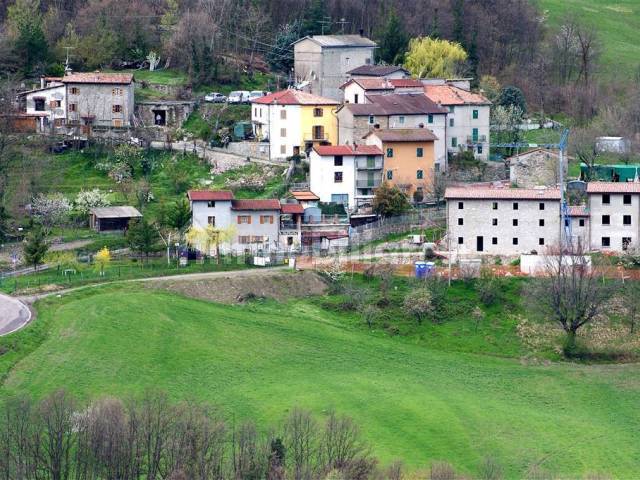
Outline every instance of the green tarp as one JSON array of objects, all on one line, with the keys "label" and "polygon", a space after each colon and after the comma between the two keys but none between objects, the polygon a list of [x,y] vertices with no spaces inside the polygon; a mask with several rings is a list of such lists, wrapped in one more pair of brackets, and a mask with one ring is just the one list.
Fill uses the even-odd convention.
[{"label": "green tarp", "polygon": [[[591,179],[605,181],[616,181],[621,182],[634,181],[635,179],[640,177],[640,164],[613,164],[611,165],[595,165],[591,170]],[[580,167],[582,180],[589,180],[589,168],[585,163],[581,163]]]}]

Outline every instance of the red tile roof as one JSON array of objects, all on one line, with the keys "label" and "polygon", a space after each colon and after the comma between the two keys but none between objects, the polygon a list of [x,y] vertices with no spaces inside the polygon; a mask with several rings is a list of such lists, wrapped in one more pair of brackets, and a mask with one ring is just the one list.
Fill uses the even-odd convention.
[{"label": "red tile roof", "polygon": [[390,84],[386,78],[373,77],[375,78],[360,78],[350,79],[338,88],[343,89],[352,83],[356,83],[366,91],[381,90],[389,90],[391,91],[395,88]]},{"label": "red tile roof", "polygon": [[640,193],[640,182],[589,182],[587,185],[587,193]]},{"label": "red tile roof", "polygon": [[417,79],[405,78],[403,79],[389,79],[389,83],[396,88],[419,87],[424,87],[421,81]]},{"label": "red tile roof", "polygon": [[424,88],[425,95],[433,101],[445,105],[463,105],[468,104],[489,105],[491,102],[481,94],[474,93],[451,85],[425,85]]},{"label": "red tile roof", "polygon": [[317,195],[310,191],[290,191],[291,194],[296,200],[301,201],[316,201],[320,199]]},{"label": "red tile roof", "polygon": [[283,214],[302,214],[304,213],[304,209],[302,205],[297,203],[295,204],[290,203],[286,203],[281,205],[281,210]]},{"label": "red tile roof", "polygon": [[194,190],[189,190],[187,193],[189,200],[194,201],[231,201],[233,198],[233,193],[230,191],[221,191],[223,190],[216,191],[208,190],[204,191]]},{"label": "red tile roof", "polygon": [[232,210],[280,210],[281,208],[280,202],[276,199],[252,199],[248,200],[232,200]]},{"label": "red tile roof", "polygon": [[350,145],[337,145],[333,146],[314,146],[312,149],[322,156],[333,156],[338,155],[351,156],[381,155],[384,153],[377,146],[367,145],[357,145],[355,149]]},{"label": "red tile roof", "polygon": [[434,141],[438,139],[438,138],[432,131],[427,128],[416,128],[412,129],[375,129],[366,134],[364,138],[374,135],[384,142],[419,142]]},{"label": "red tile roof", "polygon": [[64,76],[61,81],[64,83],[76,83],[99,84],[130,84],[133,80],[133,74],[127,73],[112,73],[90,72],[84,72],[82,73],[74,73]]},{"label": "red tile roof", "polygon": [[590,215],[586,206],[569,206],[568,209],[568,215],[571,217],[587,217]]},{"label": "red tile roof", "polygon": [[261,104],[299,105],[339,105],[340,102],[332,99],[319,96],[293,89],[287,89],[264,96],[251,101],[252,103]]},{"label": "red tile roof", "polygon": [[560,192],[558,188],[525,189],[515,188],[470,187],[450,187],[446,189],[445,196],[446,199],[501,199],[542,200],[560,200]]}]

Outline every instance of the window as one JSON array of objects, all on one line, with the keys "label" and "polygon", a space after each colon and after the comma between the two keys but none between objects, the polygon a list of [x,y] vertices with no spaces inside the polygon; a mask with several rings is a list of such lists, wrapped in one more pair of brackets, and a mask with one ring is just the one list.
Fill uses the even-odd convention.
[{"label": "window", "polygon": [[433,124],[434,122],[434,118],[432,114],[429,114],[428,117],[428,122],[429,124]]},{"label": "window", "polygon": [[285,109],[281,109],[283,110],[280,110],[280,119],[284,120],[288,117],[287,116],[286,112],[287,113]]},{"label": "window", "polygon": [[207,203],[207,207],[210,208],[215,208],[216,206],[216,202],[214,201],[208,201]]},{"label": "window", "polygon": [[313,126],[313,139],[316,140],[323,140],[325,136],[324,135],[324,126]]},{"label": "window", "polygon": [[478,145],[477,148],[477,152],[478,154],[482,154],[483,152],[483,147],[482,145]]},{"label": "window", "polygon": [[449,121],[449,127],[454,127],[454,118],[450,118]]},{"label": "window", "polygon": [[240,224],[251,224],[251,216],[249,215],[240,215],[238,216],[237,217],[237,223]]},{"label": "window", "polygon": [[458,218],[457,220],[457,224],[460,226],[464,225],[463,224],[463,218]]},{"label": "window", "polygon": [[405,122],[405,118],[404,116],[400,116],[398,120],[399,122],[399,124],[403,125]]},{"label": "window", "polygon": [[115,113],[121,113],[122,111],[122,105],[116,104],[114,105],[112,105],[112,112]]},{"label": "window", "polygon": [[79,93],[79,88],[75,87],[72,87],[70,90],[70,94],[74,95],[78,95]]},{"label": "window", "polygon": [[423,156],[423,147],[417,147],[416,151],[416,155],[418,158],[422,158]]},{"label": "window", "polygon": [[294,242],[294,237],[290,236],[288,236],[287,239],[287,244],[288,246],[292,246]]},{"label": "window", "polygon": [[34,98],[34,107],[35,111],[44,111],[45,109],[45,99],[43,98]]},{"label": "window", "polygon": [[629,194],[624,194],[623,197],[623,204],[628,205],[629,205],[632,203],[631,200],[631,195]]},{"label": "window", "polygon": [[461,245],[465,242],[464,241],[463,237],[458,237],[458,244]]},{"label": "window", "polygon": [[608,194],[603,194],[602,197],[602,203],[605,204],[610,204],[610,195]]},{"label": "window", "polygon": [[350,62],[350,58],[349,57],[345,57],[344,61],[344,65],[347,66],[348,66]]},{"label": "window", "polygon": [[473,143],[477,143],[479,139],[479,133],[478,128],[473,128],[472,131],[472,139]]},{"label": "window", "polygon": [[570,222],[569,218],[565,218],[564,222],[564,226],[567,227],[569,227]]},{"label": "window", "polygon": [[348,205],[348,194],[332,194],[331,197],[331,202],[333,203],[337,203],[345,205]]},{"label": "window", "polygon": [[519,206],[518,202],[513,202],[513,210],[518,210]]},{"label": "window", "polygon": [[629,247],[631,243],[631,237],[623,237],[622,240],[622,250],[624,251],[628,250]]},{"label": "window", "polygon": [[497,218],[493,218],[492,220],[492,224],[493,226],[497,226],[498,224],[498,220]]},{"label": "window", "polygon": [[512,220],[512,224],[515,228],[515,226],[518,226],[518,219],[514,219]]},{"label": "window", "polygon": [[208,215],[207,220],[208,225],[216,227],[215,226],[215,216],[209,216]]},{"label": "window", "polygon": [[585,220],[583,219],[579,219],[579,225],[580,227],[584,227],[585,225]]},{"label": "window", "polygon": [[393,156],[393,148],[387,148],[386,151],[386,157],[388,158],[392,158]]},{"label": "window", "polygon": [[623,218],[623,225],[631,225],[631,215],[624,215]]},{"label": "window", "polygon": [[450,113],[454,113],[455,109],[455,106],[451,105],[453,106],[449,106],[449,111]]},{"label": "window", "polygon": [[390,170],[389,169],[386,173],[386,176],[387,180],[392,180],[393,178],[393,172]]},{"label": "window", "polygon": [[370,115],[368,121],[369,124],[372,125],[375,123],[375,117],[372,115]]},{"label": "window", "polygon": [[273,224],[274,218],[274,216],[272,215],[260,215],[260,223],[263,224]]},{"label": "window", "polygon": [[343,166],[343,156],[339,155],[335,156],[334,157],[334,166]]},{"label": "window", "polygon": [[610,216],[608,215],[602,215],[601,221],[602,219],[602,225],[610,225]]},{"label": "window", "polygon": [[478,119],[479,117],[479,111],[476,109],[475,108],[472,112],[472,118],[474,119]]},{"label": "window", "polygon": [[122,119],[113,119],[113,123],[112,121],[114,127],[122,127]]},{"label": "window", "polygon": [[514,245],[518,245],[518,238],[516,237],[515,236],[512,240],[512,244]]},{"label": "window", "polygon": [[281,145],[280,148],[280,154],[286,154],[286,145]]},{"label": "window", "polygon": [[251,243],[251,237],[249,236],[239,236],[238,239],[238,243],[243,244],[247,244]]},{"label": "window", "polygon": [[77,112],[77,104],[73,103],[70,103],[69,106],[69,111],[72,112]]},{"label": "window", "polygon": [[492,243],[493,245],[497,245],[498,243],[498,238],[496,237],[492,237]]},{"label": "window", "polygon": [[437,162],[434,166],[434,170],[435,172],[439,172],[440,170],[440,164],[438,163]]},{"label": "window", "polygon": [[121,88],[113,88],[112,91],[112,95],[115,96],[121,96],[123,92]]},{"label": "window", "polygon": [[368,169],[375,169],[376,167],[376,160],[374,156],[367,156],[367,160],[366,165]]},{"label": "window", "polygon": [[317,107],[315,109],[314,107],[313,113],[314,117],[323,117],[323,109],[318,107]]},{"label": "window", "polygon": [[359,94],[354,94],[354,103],[357,104],[359,103]]},{"label": "window", "polygon": [[370,63],[371,65],[371,59],[372,58],[368,57],[365,60],[365,64],[369,65]]},{"label": "window", "polygon": [[280,136],[282,137],[286,137],[287,134],[286,129],[287,128],[281,128],[280,131]]},{"label": "window", "polygon": [[610,245],[610,237],[602,237],[601,240],[601,246],[604,247],[609,247]]},{"label": "window", "polygon": [[341,183],[343,180],[343,172],[334,172],[334,183]]},{"label": "window", "polygon": [[423,175],[423,170],[417,170],[416,174],[416,178],[419,180],[423,179],[424,178]]},{"label": "window", "polygon": [[457,143],[457,139],[458,138],[454,137],[451,140],[451,144],[452,148],[457,148],[458,142]]},{"label": "window", "polygon": [[545,204],[544,202],[540,202],[539,205],[539,210],[545,210]]},{"label": "window", "polygon": [[458,209],[463,209],[464,207],[464,203],[462,202],[458,202]]},{"label": "window", "polygon": [[492,208],[493,210],[497,210],[498,208],[498,202],[492,202]]},{"label": "window", "polygon": [[254,117],[257,117],[258,115],[258,109],[256,106],[254,109]]},{"label": "window", "polygon": [[544,219],[539,219],[539,225],[540,227],[544,227],[545,226],[545,222]]},{"label": "window", "polygon": [[539,245],[545,245],[545,239],[543,238],[539,238]]}]

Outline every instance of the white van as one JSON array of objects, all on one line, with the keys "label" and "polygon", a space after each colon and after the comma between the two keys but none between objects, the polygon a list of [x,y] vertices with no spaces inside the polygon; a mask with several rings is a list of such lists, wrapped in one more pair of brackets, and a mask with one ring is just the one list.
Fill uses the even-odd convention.
[{"label": "white van", "polygon": [[247,103],[249,102],[250,91],[233,91],[229,94],[228,99],[228,103],[232,104],[236,104]]}]

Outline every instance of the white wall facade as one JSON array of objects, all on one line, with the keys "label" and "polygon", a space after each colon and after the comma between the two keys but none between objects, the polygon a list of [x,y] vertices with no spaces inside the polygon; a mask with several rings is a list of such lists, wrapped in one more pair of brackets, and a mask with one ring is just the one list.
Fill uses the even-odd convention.
[{"label": "white wall facade", "polygon": [[[447,117],[446,145],[449,150],[456,152],[459,146],[465,146],[468,142],[472,141],[473,131],[474,127],[478,129],[478,142],[473,148],[477,158],[487,160],[489,155],[490,133],[490,106],[486,105],[457,105],[453,106],[444,106],[451,110]],[[475,109],[478,113],[478,119],[473,119],[473,113]],[[456,138],[458,147],[453,147],[453,139]],[[481,148],[478,153],[478,144]],[[453,120],[453,126],[450,125]]]},{"label": "white wall facade", "polygon": [[[450,247],[451,251],[462,254],[514,255],[534,251],[541,253],[548,247],[559,243],[560,233],[560,200],[542,199],[538,200],[508,199],[463,199],[447,199],[447,217]],[[478,249],[478,237],[482,237],[482,251]],[[540,209],[540,203],[544,203],[544,210]],[[461,218],[463,225],[458,225]],[[513,242],[517,238],[517,245]],[[517,209],[513,208],[517,203]],[[513,224],[517,219],[517,225]],[[543,225],[539,224],[542,219]]]},{"label": "white wall facade", "polygon": [[[66,122],[66,109],[65,94],[66,90],[64,85],[60,84],[59,86],[47,88],[25,94],[26,106],[26,113],[34,115],[43,114],[47,114],[42,119],[41,129],[45,131],[54,125]],[[44,110],[36,110],[36,99],[44,99]]]},{"label": "white wall facade", "polygon": [[[629,240],[629,248],[640,248],[639,236],[640,218],[640,193],[588,193],[588,201],[590,216],[589,226],[590,248],[596,250],[623,252],[623,242]],[[609,215],[609,225],[603,221],[603,215]],[[609,198],[609,204],[605,203],[603,198],[607,194]],[[625,216],[629,217],[630,224],[625,225]],[[625,204],[625,195],[628,195],[629,204]],[[609,245],[605,245],[607,239],[609,239]]]},{"label": "white wall facade", "polygon": [[571,242],[576,249],[579,246],[586,251],[590,248],[589,237],[589,224],[590,218],[586,216],[573,216],[567,218],[570,223]]},{"label": "white wall facade", "polygon": [[260,140],[268,140],[270,133],[270,120],[269,116],[270,106],[261,104],[253,103],[251,106],[251,115],[253,132],[256,139]]},{"label": "white wall facade", "polygon": [[[297,105],[279,105],[275,104],[262,107],[268,109],[268,136],[270,144],[270,159],[284,159],[293,155],[295,147],[299,147],[300,153],[304,151],[304,145],[302,141],[302,132],[301,107]],[[285,111],[285,118],[282,118],[282,111]]]},{"label": "white wall facade", "polygon": [[[309,157],[310,165],[309,177],[310,181],[309,188],[313,192],[319,197],[322,202],[332,202],[332,195],[348,195],[348,204],[349,208],[355,207],[356,187],[355,160],[354,156],[343,156],[343,162],[342,166],[334,166],[334,156],[321,156],[314,150],[312,150]],[[335,172],[342,172],[342,182],[335,182]]]},{"label": "white wall facade", "polygon": [[231,222],[231,201],[227,200],[213,202],[213,206],[210,207],[208,201],[191,201],[192,219],[192,226],[202,228],[206,228],[209,223],[208,221],[209,217],[215,217],[215,225],[221,228],[225,228],[229,226]]}]

